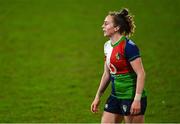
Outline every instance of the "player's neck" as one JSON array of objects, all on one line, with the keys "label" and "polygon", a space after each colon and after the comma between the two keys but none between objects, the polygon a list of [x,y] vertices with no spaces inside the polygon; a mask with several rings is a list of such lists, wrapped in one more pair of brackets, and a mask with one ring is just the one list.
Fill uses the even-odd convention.
[{"label": "player's neck", "polygon": [[116,34],[114,34],[114,35],[110,37],[111,43],[114,44],[118,41],[120,40],[123,35],[122,35],[118,33]]}]

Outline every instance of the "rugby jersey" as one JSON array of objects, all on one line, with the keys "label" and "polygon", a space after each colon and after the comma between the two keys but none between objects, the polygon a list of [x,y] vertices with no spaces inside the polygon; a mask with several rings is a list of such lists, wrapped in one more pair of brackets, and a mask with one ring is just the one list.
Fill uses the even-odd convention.
[{"label": "rugby jersey", "polygon": [[[132,68],[130,64],[130,62],[141,56],[140,55],[139,50],[135,43],[131,40],[127,38],[124,36],[122,36],[119,41],[118,41],[114,44],[112,44],[110,40],[108,41],[104,44],[104,48],[105,60],[108,67],[110,69],[112,86],[112,95],[118,98],[123,99],[130,99],[134,98],[136,87],[136,81],[137,77],[136,74]],[[143,91],[142,96],[143,98],[145,95],[145,91]]]}]

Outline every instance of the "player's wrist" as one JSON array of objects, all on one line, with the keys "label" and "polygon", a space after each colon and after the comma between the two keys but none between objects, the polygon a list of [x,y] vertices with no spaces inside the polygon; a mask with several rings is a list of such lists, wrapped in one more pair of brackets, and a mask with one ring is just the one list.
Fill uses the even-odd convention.
[{"label": "player's wrist", "polygon": [[142,96],[142,94],[136,93],[134,99],[136,101],[140,101]]}]

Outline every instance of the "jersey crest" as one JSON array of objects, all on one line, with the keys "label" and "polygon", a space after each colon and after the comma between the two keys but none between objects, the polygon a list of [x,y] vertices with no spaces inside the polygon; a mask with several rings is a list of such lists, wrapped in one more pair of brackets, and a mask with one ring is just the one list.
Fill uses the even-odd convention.
[{"label": "jersey crest", "polygon": [[119,60],[120,60],[120,53],[118,51],[116,54],[116,59]]}]

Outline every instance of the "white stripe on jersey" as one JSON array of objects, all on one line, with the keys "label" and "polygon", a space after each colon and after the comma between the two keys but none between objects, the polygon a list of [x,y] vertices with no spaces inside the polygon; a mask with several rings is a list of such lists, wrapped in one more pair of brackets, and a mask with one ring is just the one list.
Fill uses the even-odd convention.
[{"label": "white stripe on jersey", "polygon": [[106,63],[108,66],[109,68],[110,64],[110,59],[113,48],[111,45],[111,41],[110,40],[108,41],[104,44],[104,53],[106,57]]}]

